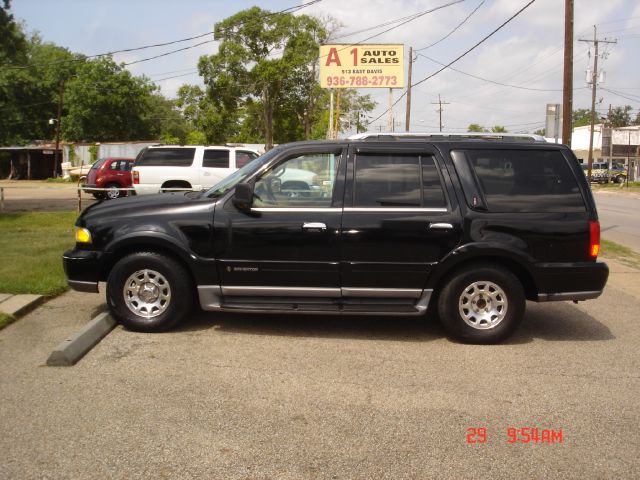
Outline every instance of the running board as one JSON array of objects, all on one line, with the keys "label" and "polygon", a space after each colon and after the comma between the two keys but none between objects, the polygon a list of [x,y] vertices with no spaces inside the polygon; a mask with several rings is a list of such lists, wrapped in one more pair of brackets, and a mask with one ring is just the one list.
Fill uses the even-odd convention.
[{"label": "running board", "polygon": [[215,285],[210,286],[199,286],[198,291],[201,308],[206,311],[220,311],[258,313],[323,314],[328,315],[385,315],[402,316],[421,315],[426,312],[433,290],[383,289],[358,289],[357,293],[363,296],[354,296],[354,289],[342,289],[342,296],[338,293],[341,289],[308,289],[314,293],[307,291],[295,291],[301,296],[291,296],[291,289],[288,296],[283,295],[284,288],[236,287],[222,287]]}]

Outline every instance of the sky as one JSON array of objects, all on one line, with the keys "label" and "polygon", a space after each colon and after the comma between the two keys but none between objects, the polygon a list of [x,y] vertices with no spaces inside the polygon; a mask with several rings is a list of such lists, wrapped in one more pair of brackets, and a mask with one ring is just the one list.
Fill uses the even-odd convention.
[{"label": "sky", "polygon": [[[531,132],[544,127],[546,103],[562,103],[564,24],[564,0],[536,0],[533,4],[492,36],[453,65],[412,89],[411,130],[433,132],[439,129],[438,98],[443,102],[442,122],[444,131],[465,131],[470,123],[477,123],[487,127],[501,125],[511,132]],[[77,52],[90,55],[182,39],[211,32],[215,23],[254,5],[270,11],[278,11],[310,2],[291,0],[248,1],[186,0],[12,0],[12,11],[30,32],[39,32],[43,39]],[[379,25],[454,2],[449,0],[321,0],[296,12],[336,20],[339,27],[334,33],[335,43],[357,43],[376,35],[364,43],[405,44],[406,64],[410,46],[419,51],[414,57],[412,84],[428,77],[475,45],[527,4],[529,0],[464,0],[403,24],[396,22],[383,27]],[[599,70],[605,70],[606,76],[597,93],[597,111],[604,116],[610,106],[631,105],[634,118],[640,108],[640,5],[637,0],[574,0],[574,109],[591,107],[591,90],[587,87],[585,71],[593,64],[594,46],[580,39],[593,39],[595,25],[599,39],[616,40],[615,44],[600,44]],[[203,84],[196,70],[199,56],[215,54],[218,46],[211,35],[190,41],[115,55],[115,61],[129,63],[184,47],[195,47],[156,59],[126,66],[135,75],[145,75],[157,84],[165,96],[173,98],[181,84]],[[362,94],[370,94],[378,104],[370,119],[369,131],[386,130],[389,104],[388,88],[360,89]],[[404,131],[406,102],[403,98],[393,109],[397,131]],[[394,101],[404,90],[393,90]]]}]

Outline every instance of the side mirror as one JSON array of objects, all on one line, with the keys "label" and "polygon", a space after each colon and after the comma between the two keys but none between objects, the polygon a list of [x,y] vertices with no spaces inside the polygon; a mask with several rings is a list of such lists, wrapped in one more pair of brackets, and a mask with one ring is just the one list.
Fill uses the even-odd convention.
[{"label": "side mirror", "polygon": [[235,192],[234,196],[232,200],[233,205],[240,211],[250,211],[252,205],[253,197],[253,186],[249,183],[238,183],[235,188]]}]

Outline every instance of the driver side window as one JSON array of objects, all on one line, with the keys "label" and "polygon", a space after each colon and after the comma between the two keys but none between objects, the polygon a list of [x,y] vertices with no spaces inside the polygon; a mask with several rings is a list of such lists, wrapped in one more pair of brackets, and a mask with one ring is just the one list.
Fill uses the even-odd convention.
[{"label": "driver side window", "polygon": [[253,207],[288,208],[294,207],[311,208],[327,208],[331,206],[337,168],[340,156],[332,153],[308,153],[286,159],[268,170],[255,182]]}]

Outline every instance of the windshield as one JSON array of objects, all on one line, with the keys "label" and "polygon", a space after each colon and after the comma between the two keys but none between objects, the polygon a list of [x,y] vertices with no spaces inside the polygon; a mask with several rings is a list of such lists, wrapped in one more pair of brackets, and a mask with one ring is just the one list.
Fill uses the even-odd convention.
[{"label": "windshield", "polygon": [[279,148],[275,148],[252,161],[222,180],[204,193],[203,196],[211,198],[217,198],[223,195],[245,179],[254,173],[267,162],[271,160],[279,150]]}]

